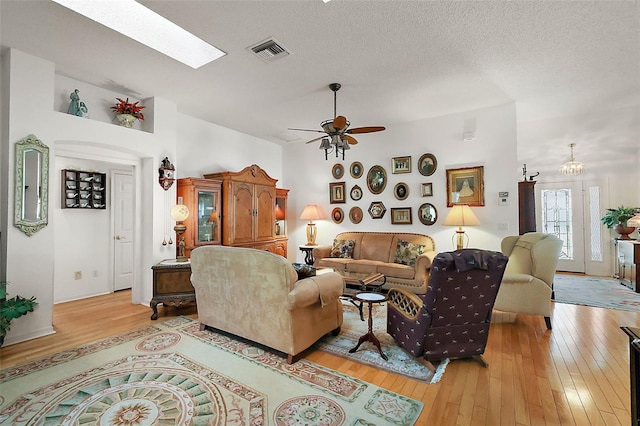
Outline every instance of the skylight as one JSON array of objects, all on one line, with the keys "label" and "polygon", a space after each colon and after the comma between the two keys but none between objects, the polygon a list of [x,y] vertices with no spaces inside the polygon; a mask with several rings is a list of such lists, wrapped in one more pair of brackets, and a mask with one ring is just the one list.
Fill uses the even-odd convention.
[{"label": "skylight", "polygon": [[225,53],[137,2],[133,0],[91,0],[52,0],[55,2],[160,52],[193,68],[196,69],[225,55]]}]

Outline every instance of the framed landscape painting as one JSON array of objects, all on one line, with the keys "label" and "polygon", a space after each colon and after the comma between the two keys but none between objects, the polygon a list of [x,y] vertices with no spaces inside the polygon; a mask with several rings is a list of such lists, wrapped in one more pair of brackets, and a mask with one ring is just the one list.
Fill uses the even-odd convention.
[{"label": "framed landscape painting", "polygon": [[484,194],[483,171],[483,166],[472,167],[446,170],[447,184],[447,206],[450,207],[457,204],[466,204],[470,206],[484,206]]}]

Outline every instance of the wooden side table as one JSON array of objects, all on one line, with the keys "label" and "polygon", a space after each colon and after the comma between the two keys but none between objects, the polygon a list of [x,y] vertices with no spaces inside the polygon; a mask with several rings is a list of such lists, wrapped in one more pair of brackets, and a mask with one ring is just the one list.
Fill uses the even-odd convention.
[{"label": "wooden side table", "polygon": [[355,295],[356,299],[362,302],[366,302],[368,305],[369,318],[368,319],[368,332],[360,338],[357,345],[353,348],[349,350],[349,353],[353,353],[357,351],[361,344],[368,341],[374,344],[377,348],[382,358],[386,361],[389,358],[383,353],[379,339],[374,335],[372,327],[373,323],[372,312],[372,307],[373,303],[380,303],[386,301],[387,299],[386,295],[379,293],[362,292]]},{"label": "wooden side table", "polygon": [[305,253],[305,263],[308,265],[313,265],[315,261],[313,254],[313,249],[317,247],[317,245],[312,245],[314,246],[308,245],[302,245],[298,247],[300,248],[299,249]]},{"label": "wooden side table", "polygon": [[157,305],[161,303],[166,306],[183,307],[189,306],[196,302],[195,291],[190,281],[191,271],[190,261],[184,262],[177,262],[173,259],[163,261],[153,266],[153,296],[149,306],[154,310],[150,320],[156,320],[158,317]]}]

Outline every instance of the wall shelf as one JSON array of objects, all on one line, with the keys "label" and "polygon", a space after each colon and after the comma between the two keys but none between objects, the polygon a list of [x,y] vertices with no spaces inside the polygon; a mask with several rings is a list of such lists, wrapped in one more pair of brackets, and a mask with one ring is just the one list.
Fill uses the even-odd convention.
[{"label": "wall shelf", "polygon": [[61,207],[64,209],[106,209],[106,173],[92,172],[69,169],[63,169],[62,172],[61,182],[62,186],[61,191]]}]

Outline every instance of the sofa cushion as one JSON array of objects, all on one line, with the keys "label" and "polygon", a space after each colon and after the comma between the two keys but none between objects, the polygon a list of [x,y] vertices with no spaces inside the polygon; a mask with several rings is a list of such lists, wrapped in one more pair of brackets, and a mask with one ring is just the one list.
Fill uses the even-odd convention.
[{"label": "sofa cushion", "polygon": [[317,264],[318,266],[327,268],[331,268],[337,271],[342,271],[346,270],[348,262],[352,261],[352,259],[346,258],[334,258],[328,257],[319,260]]},{"label": "sofa cushion", "polygon": [[390,263],[385,263],[377,267],[377,272],[381,273],[388,277],[400,278],[405,279],[415,279],[415,271],[414,267],[409,266],[400,264]]},{"label": "sofa cushion", "polygon": [[425,246],[420,244],[416,244],[403,240],[399,239],[397,243],[394,262],[399,264],[411,266],[415,265],[416,258],[425,251]]},{"label": "sofa cushion", "polygon": [[359,260],[352,260],[348,262],[346,270],[349,272],[357,273],[368,274],[376,273],[379,266],[386,264],[383,262],[364,259]]},{"label": "sofa cushion", "polygon": [[330,257],[335,258],[353,258],[353,252],[355,244],[355,240],[344,240],[334,239],[331,251],[330,253]]}]

